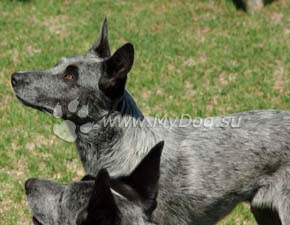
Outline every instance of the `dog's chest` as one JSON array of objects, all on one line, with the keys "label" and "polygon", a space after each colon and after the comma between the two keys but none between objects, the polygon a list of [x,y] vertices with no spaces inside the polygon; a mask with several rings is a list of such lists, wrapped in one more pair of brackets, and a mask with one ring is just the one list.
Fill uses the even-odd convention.
[{"label": "dog's chest", "polygon": [[97,163],[98,156],[97,152],[94,148],[94,146],[89,140],[89,139],[82,137],[78,137],[77,141],[76,142],[78,152],[85,171],[87,174],[91,174],[93,175],[92,171],[93,171],[95,166]]}]

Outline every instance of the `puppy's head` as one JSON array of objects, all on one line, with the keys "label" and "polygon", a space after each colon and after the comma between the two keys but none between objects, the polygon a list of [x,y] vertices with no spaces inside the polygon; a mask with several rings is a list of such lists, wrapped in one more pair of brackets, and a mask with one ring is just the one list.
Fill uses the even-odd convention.
[{"label": "puppy's head", "polygon": [[163,146],[163,142],[159,142],[149,153],[129,176],[111,180],[106,170],[101,170],[96,178],[89,176],[84,177],[81,182],[74,182],[66,185],[47,180],[35,179],[35,178],[27,180],[25,186],[28,202],[32,212],[34,225],[126,225],[130,224],[135,225],[142,225],[140,224],[150,225],[154,224],[151,219],[152,214],[157,205],[158,184],[160,172],[160,159]]},{"label": "puppy's head", "polygon": [[[111,57],[109,46],[107,24],[105,19],[104,21],[99,38],[86,54],[72,57],[64,57],[52,68],[45,70],[37,70],[25,72],[17,72],[12,74],[11,81],[14,90],[18,99],[26,105],[46,112],[53,113],[56,109],[58,114],[65,119],[69,119],[76,122],[85,120],[85,117],[94,117],[109,110],[119,102],[125,92],[125,85],[128,73],[133,65],[134,55],[134,49],[132,44],[128,43],[119,48]],[[84,107],[88,107],[88,113],[79,113]]]}]

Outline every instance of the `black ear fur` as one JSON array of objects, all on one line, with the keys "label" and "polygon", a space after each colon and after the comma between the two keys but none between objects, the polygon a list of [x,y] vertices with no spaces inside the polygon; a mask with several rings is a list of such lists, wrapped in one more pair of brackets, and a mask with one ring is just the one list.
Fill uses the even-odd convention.
[{"label": "black ear fur", "polygon": [[104,69],[105,71],[101,78],[99,82],[99,88],[110,98],[114,99],[123,95],[127,78],[127,73],[130,71],[134,61],[134,48],[132,44],[128,43],[117,50],[109,59],[104,62]]},{"label": "black ear fur", "polygon": [[141,162],[131,174],[127,177],[120,178],[121,182],[125,183],[125,184],[130,186],[141,198],[143,205],[145,213],[150,217],[157,205],[158,186],[160,174],[160,164],[161,156],[164,145],[164,141],[160,141],[157,145],[153,147],[149,153]]},{"label": "black ear fur", "polygon": [[104,225],[116,225],[120,223],[119,215],[119,211],[111,191],[110,182],[110,178],[107,170],[103,169],[99,173],[95,179],[95,182],[92,191],[91,197],[89,201],[88,205],[85,209],[79,216],[78,220],[81,225],[97,225],[95,224]]},{"label": "black ear fur", "polygon": [[91,48],[90,51],[97,55],[97,56],[101,58],[106,58],[111,56],[110,50],[108,36],[107,20],[106,17],[103,21],[99,37],[98,39]]}]

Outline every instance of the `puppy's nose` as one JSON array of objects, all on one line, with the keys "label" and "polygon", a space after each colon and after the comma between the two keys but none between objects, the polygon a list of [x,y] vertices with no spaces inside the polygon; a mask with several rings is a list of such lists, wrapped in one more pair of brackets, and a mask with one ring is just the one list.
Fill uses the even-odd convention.
[{"label": "puppy's nose", "polygon": [[18,86],[16,85],[20,84],[24,77],[23,74],[19,73],[13,73],[11,76],[11,83],[13,87]]},{"label": "puppy's nose", "polygon": [[35,184],[37,180],[38,179],[33,178],[29,178],[31,179],[26,180],[25,185],[25,190],[27,195],[30,193],[33,188],[33,187]]}]

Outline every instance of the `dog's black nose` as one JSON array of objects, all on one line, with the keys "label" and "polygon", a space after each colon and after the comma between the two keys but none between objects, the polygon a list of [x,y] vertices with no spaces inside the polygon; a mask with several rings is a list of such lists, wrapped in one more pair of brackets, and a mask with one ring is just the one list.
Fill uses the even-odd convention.
[{"label": "dog's black nose", "polygon": [[25,190],[27,195],[30,193],[33,188],[34,184],[36,183],[37,179],[33,178],[29,178],[31,179],[26,180],[25,185]]},{"label": "dog's black nose", "polygon": [[13,73],[11,76],[11,83],[13,87],[17,86],[23,79],[23,74],[19,73]]}]

